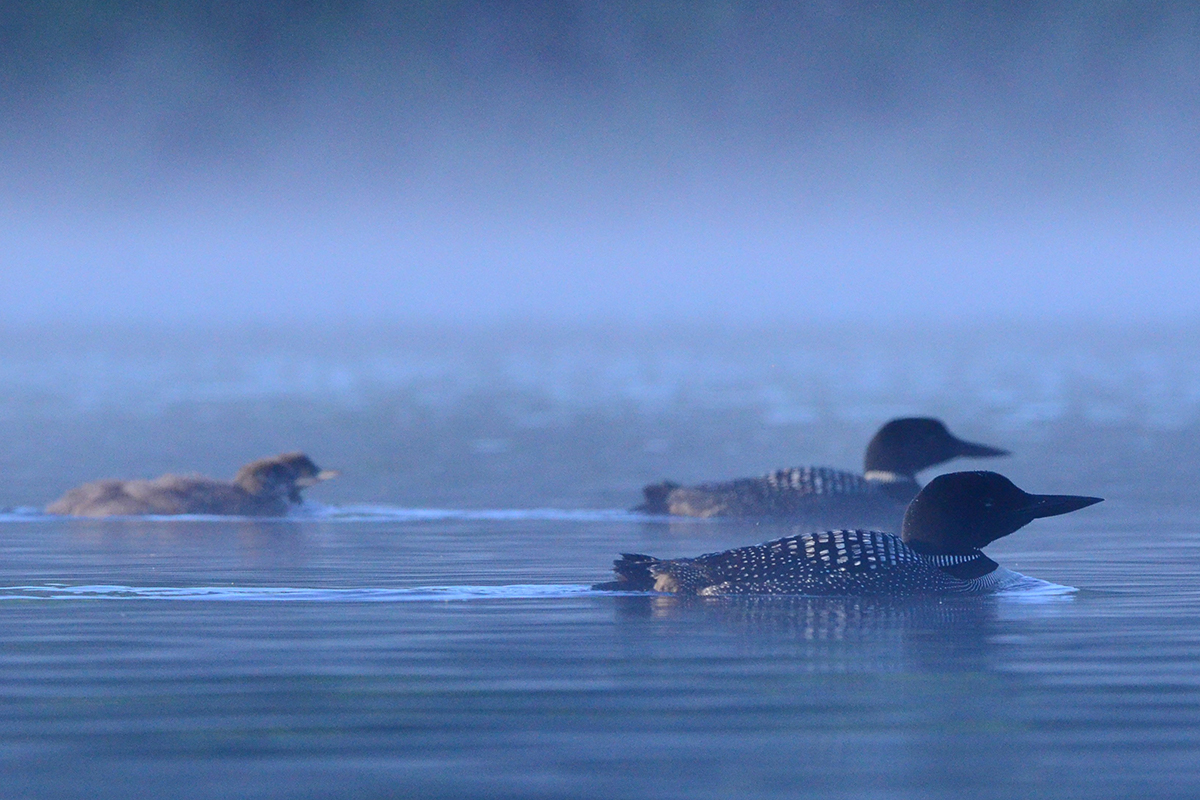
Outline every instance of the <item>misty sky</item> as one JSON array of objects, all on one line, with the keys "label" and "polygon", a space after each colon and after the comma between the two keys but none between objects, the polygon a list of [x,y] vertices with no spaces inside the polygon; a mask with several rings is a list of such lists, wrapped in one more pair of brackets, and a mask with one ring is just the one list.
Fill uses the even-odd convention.
[{"label": "misty sky", "polygon": [[188,3],[50,1],[0,4],[0,317],[9,321],[172,320],[260,321],[325,319],[434,320],[590,319],[762,321],[1042,318],[1127,320],[1200,319],[1200,4],[1101,1],[1057,3],[482,2]]}]

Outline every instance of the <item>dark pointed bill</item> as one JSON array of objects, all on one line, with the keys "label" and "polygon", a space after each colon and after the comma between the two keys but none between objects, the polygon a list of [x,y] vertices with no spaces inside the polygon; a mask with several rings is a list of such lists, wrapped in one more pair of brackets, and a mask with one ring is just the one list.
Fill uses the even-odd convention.
[{"label": "dark pointed bill", "polygon": [[989,457],[1008,456],[1012,454],[1006,450],[985,445],[961,440],[957,440],[958,449],[957,455],[961,457]]},{"label": "dark pointed bill", "polygon": [[1063,495],[1029,495],[1030,501],[1025,510],[1035,519],[1065,514],[1102,502],[1103,498]]}]

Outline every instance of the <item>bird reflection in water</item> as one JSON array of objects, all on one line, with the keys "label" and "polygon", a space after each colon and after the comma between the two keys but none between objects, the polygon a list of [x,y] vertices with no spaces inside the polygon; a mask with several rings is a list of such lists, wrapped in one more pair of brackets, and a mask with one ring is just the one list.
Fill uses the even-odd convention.
[{"label": "bird reflection in water", "polygon": [[260,520],[256,519],[196,520],[129,518],[71,519],[71,537],[76,543],[88,546],[94,554],[126,560],[177,559],[191,562],[198,557],[214,570],[224,566],[256,567],[265,568],[302,566],[309,558],[308,537],[303,523],[282,519]]},{"label": "bird reflection in water", "polygon": [[[756,596],[697,597],[664,594],[615,596],[617,622],[637,626],[648,650],[663,653],[717,645],[725,652],[752,654],[768,650],[786,658],[801,659],[808,671],[839,672],[975,670],[992,668],[1011,635],[1012,615],[1004,611],[1013,601],[1002,596],[895,598]],[[1035,605],[1021,604],[1028,611],[1053,608],[1071,600],[1071,595],[1049,597]],[[644,636],[647,624],[655,629],[653,636]]]}]

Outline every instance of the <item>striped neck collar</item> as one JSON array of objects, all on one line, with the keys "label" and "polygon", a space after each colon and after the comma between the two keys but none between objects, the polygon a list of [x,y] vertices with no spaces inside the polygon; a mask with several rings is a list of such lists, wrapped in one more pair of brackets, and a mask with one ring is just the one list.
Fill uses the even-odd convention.
[{"label": "striped neck collar", "polygon": [[924,559],[939,567],[945,567],[956,566],[980,559],[985,557],[981,551],[975,551],[974,553],[968,554],[922,554]]},{"label": "striped neck collar", "polygon": [[882,470],[870,470],[865,472],[863,476],[865,480],[872,482],[883,483],[898,483],[902,482],[909,483],[915,483],[915,480],[910,476],[894,472]]},{"label": "striped neck collar", "polygon": [[954,577],[963,580],[969,580],[983,576],[995,570],[999,565],[977,549],[965,554],[953,554],[931,553],[925,552],[925,546],[918,542],[906,542],[910,549],[914,550],[925,562],[948,573]]}]

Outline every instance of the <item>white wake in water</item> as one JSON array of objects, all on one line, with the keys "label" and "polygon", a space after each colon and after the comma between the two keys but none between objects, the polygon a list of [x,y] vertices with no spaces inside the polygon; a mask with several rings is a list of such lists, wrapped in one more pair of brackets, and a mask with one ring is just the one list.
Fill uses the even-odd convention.
[{"label": "white wake in water", "polygon": [[[666,521],[664,516],[651,515],[619,509],[568,509],[546,508],[514,509],[471,509],[417,508],[370,504],[337,506],[326,506],[313,503],[304,505],[291,519],[305,520],[366,522],[378,521],[521,521],[624,522]],[[676,522],[677,518],[672,517],[669,521]]]},{"label": "white wake in water", "polygon": [[[205,515],[152,515],[102,518],[107,519],[193,522],[200,521],[226,522],[237,520],[251,520],[264,522],[416,522],[461,521],[547,521],[628,523],[649,522],[696,522],[703,523],[709,520],[651,515],[619,509],[567,509],[545,508],[517,509],[464,509],[403,507],[371,504],[336,506],[328,506],[309,502],[283,517],[252,517]],[[0,509],[0,522],[62,521],[64,517],[44,513],[38,508],[20,508]]]},{"label": "white wake in water", "polygon": [[[586,584],[529,584],[440,586],[405,588],[311,588],[289,587],[138,587],[119,585],[83,585],[75,586],[50,584],[39,586],[16,586],[0,587],[0,600],[169,600],[194,601],[403,602],[456,601],[484,599],[551,599],[589,595],[600,596],[638,593],[596,591]],[[1037,602],[1072,595],[1077,589],[1019,575],[1021,579],[988,596],[1020,602]],[[733,596],[727,599],[749,598],[754,596]],[[849,598],[826,598],[843,601]]]},{"label": "white wake in water", "polygon": [[1057,584],[1022,574],[1001,566],[992,574],[998,579],[992,594],[1005,599],[1020,602],[1036,602],[1046,599],[1074,595],[1078,590],[1073,587]]},{"label": "white wake in water", "polygon": [[525,599],[558,598],[594,593],[588,584],[525,584],[494,586],[461,586],[398,588],[306,588],[284,587],[137,587],[118,585],[90,585],[72,586],[51,584],[40,586],[18,586],[0,587],[0,600],[55,600],[78,599],[118,600],[276,601],[365,602],[443,601],[481,599]]}]

